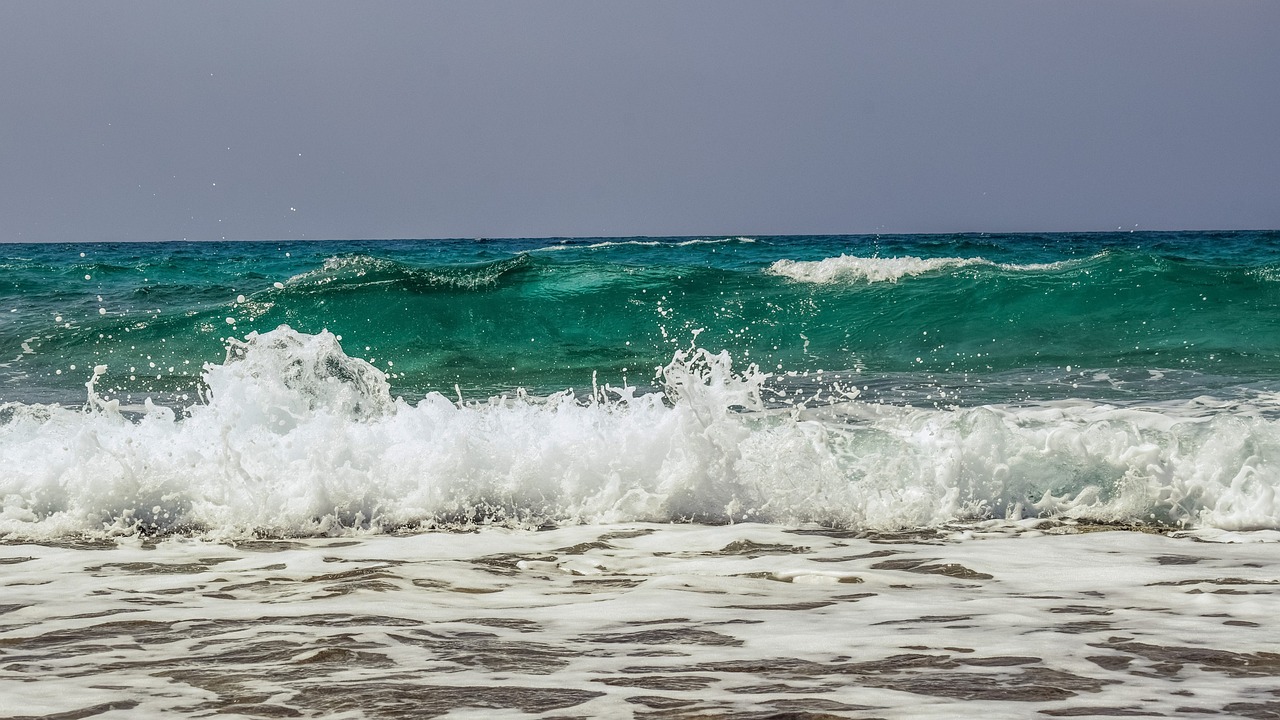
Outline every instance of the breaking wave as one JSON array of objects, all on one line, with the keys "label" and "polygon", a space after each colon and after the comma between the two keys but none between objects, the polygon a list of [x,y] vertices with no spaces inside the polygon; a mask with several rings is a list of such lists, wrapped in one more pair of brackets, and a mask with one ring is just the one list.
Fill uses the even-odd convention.
[{"label": "breaking wave", "polygon": [[754,366],[736,370],[728,353],[681,349],[659,373],[660,392],[636,395],[635,388],[604,386],[582,395],[565,392],[536,398],[521,392],[470,403],[432,392],[414,404],[392,396],[383,371],[344,352],[332,333],[304,334],[283,326],[229,345],[226,362],[204,366],[204,400],[180,412],[148,402],[134,412],[97,392],[108,367],[95,368],[84,409],[10,403],[0,409],[0,535],[12,538],[143,533],[192,533],[218,537],[326,535],[496,523],[523,527],[585,522],[670,521],[812,523],[859,529],[895,529],[978,519],[1059,516],[1100,521],[1233,529],[1280,528],[1280,424],[1264,414],[1212,402],[1126,409],[1082,401],[1024,407],[990,406],[943,410],[861,403],[851,391],[842,402],[818,408],[765,408],[759,394],[767,375]]},{"label": "breaking wave", "polygon": [[748,237],[728,237],[726,238],[700,238],[684,240],[644,240],[638,239],[614,240],[585,243],[564,241],[558,244],[537,248],[536,251],[593,250],[597,249],[638,247],[687,247],[703,245],[721,245],[739,243],[756,243],[757,239]]},{"label": "breaking wave", "polygon": [[912,256],[894,257],[861,257],[842,254],[817,261],[796,261],[785,259],[777,260],[768,267],[767,273],[789,278],[796,281],[822,284],[842,282],[896,282],[905,277],[975,266],[993,268],[1008,271],[1051,271],[1066,267],[1074,261],[1061,261],[1050,263],[1020,264],[997,263],[980,257],[964,258],[955,257],[925,258]]},{"label": "breaking wave", "polygon": [[376,286],[414,290],[427,290],[440,288],[468,290],[489,288],[495,285],[506,275],[528,267],[531,261],[527,253],[492,262],[434,267],[417,267],[386,259],[363,254],[351,254],[327,258],[320,267],[294,276],[276,286],[276,290],[287,290],[307,293],[322,292],[333,289],[365,288]]}]

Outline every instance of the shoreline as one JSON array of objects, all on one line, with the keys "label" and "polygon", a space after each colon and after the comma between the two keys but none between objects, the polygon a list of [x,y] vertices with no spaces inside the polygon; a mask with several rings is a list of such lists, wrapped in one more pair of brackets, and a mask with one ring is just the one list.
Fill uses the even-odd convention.
[{"label": "shoreline", "polygon": [[1280,581],[1280,562],[1267,544],[1227,543],[1143,532],[1021,533],[956,540],[931,537],[857,538],[809,527],[623,524],[570,526],[537,532],[512,530],[255,541],[233,546],[187,538],[130,539],[95,548],[1,543],[0,690],[22,716],[100,709],[104,716],[165,712],[181,716],[476,717],[566,717],[760,718],[789,711],[791,717],[1003,717],[1213,713],[1266,718],[1280,706],[1280,631],[1272,629]]}]

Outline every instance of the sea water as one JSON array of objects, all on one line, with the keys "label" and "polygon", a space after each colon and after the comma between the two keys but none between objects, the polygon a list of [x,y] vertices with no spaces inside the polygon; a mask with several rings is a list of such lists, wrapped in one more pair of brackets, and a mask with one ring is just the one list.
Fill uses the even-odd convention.
[{"label": "sea water", "polygon": [[0,265],[0,689],[13,716],[398,716],[919,717],[1221,713],[1266,718],[1280,711],[1280,631],[1275,631],[1280,526],[1280,232],[1198,233],[4,245]]}]

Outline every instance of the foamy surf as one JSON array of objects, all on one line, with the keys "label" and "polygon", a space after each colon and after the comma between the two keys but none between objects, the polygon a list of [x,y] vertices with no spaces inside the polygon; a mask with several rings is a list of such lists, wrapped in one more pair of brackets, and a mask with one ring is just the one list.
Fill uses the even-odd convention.
[{"label": "foamy surf", "polygon": [[1274,545],[1205,543],[1157,535],[1041,522],[1021,526],[872,536],[809,527],[662,525],[573,526],[544,532],[427,533],[410,536],[211,543],[180,538],[0,545],[0,645],[4,650],[0,697],[25,717],[430,717],[809,718],[984,718],[1157,716],[1270,717],[1279,673],[1273,608],[1280,591]]},{"label": "foamy surf", "polygon": [[754,238],[740,236],[723,238],[698,238],[683,240],[643,240],[639,239],[619,240],[613,240],[589,243],[577,243],[563,242],[534,249],[534,251],[595,250],[599,249],[616,248],[687,247],[705,245],[720,245],[738,243],[754,243],[758,241]]},{"label": "foamy surf", "polygon": [[[758,720],[762,717],[1010,718],[1132,715],[1270,717],[1276,713],[1277,483],[1279,287],[1258,272],[1277,264],[1276,233],[772,238],[678,247],[688,239],[581,239],[572,246],[620,243],[581,252],[537,253],[549,240],[24,246],[1,287],[0,450],[0,694],[15,717],[611,717]],[[766,272],[780,258],[814,263],[840,256],[990,260],[872,283],[856,278],[817,285]]]},{"label": "foamy surf", "polygon": [[204,400],[180,412],[148,402],[135,420],[95,389],[107,367],[95,370],[85,410],[11,403],[0,408],[0,533],[11,538],[53,538],[79,534],[194,533],[212,537],[305,536],[498,524],[520,527],[583,523],[700,521],[718,523],[747,521],[885,530],[998,518],[1055,517],[1091,521],[1242,530],[1280,528],[1280,424],[1265,413],[1244,413],[1202,402],[1167,410],[1078,402],[1026,407],[984,406],[948,410],[865,404],[855,398],[819,407],[765,408],[759,395],[768,376],[753,366],[736,370],[729,355],[695,348],[678,352],[659,374],[660,393],[606,385],[585,398],[568,391],[538,398],[522,392],[466,403],[434,392],[414,403],[392,396],[386,375],[374,365],[346,354],[332,333],[309,335],[282,327],[230,345],[226,362],[204,367]]},{"label": "foamy surf", "polygon": [[861,257],[842,254],[816,261],[777,260],[766,269],[768,273],[801,282],[824,284],[842,282],[896,282],[904,278],[968,267],[988,267],[1014,272],[1057,270],[1067,266],[1071,261],[1026,264],[998,263],[980,257],[964,258],[956,257],[924,258],[912,256],[890,257]]}]

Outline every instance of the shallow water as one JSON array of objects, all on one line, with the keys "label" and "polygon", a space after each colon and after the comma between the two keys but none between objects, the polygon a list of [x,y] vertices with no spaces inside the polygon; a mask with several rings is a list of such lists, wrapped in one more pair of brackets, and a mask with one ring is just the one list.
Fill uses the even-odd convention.
[{"label": "shallow water", "polygon": [[1159,233],[274,243],[6,245],[0,298],[0,501],[0,534],[11,539],[142,532],[233,538],[449,527],[498,522],[513,526],[644,521],[765,522],[885,530],[991,518],[1068,517],[1082,521],[1243,530],[1280,528],[1280,233]]},{"label": "shallow water", "polygon": [[148,395],[180,405],[195,394],[203,363],[222,361],[225,338],[287,325],[310,335],[326,329],[343,338],[348,354],[371,361],[388,374],[394,393],[413,401],[432,391],[481,399],[522,387],[537,395],[590,387],[593,373],[612,384],[655,384],[654,371],[691,342],[778,375],[853,372],[869,387],[891,384],[906,393],[883,394],[885,401],[925,401],[936,381],[965,389],[941,404],[1035,402],[1045,398],[1193,397],[1243,385],[1273,389],[1280,362],[1280,232],[1166,232],[1140,233],[618,239],[187,243],[80,243],[3,246],[0,265],[0,401],[79,403],[92,366],[111,366],[101,388],[138,403]]},{"label": "shallow water", "polygon": [[1173,716],[1274,717],[1280,706],[1280,633],[1273,620],[1280,596],[1280,562],[1271,543],[1274,533],[1216,534],[1217,541],[1026,520],[882,535],[760,525],[589,525],[538,532],[505,530],[224,544],[187,539],[62,542],[0,545],[4,607],[0,620],[0,691],[10,715],[29,717],[422,717],[883,718]]},{"label": "shallow water", "polygon": [[637,239],[6,246],[0,292],[0,706],[7,718],[188,717],[896,718],[1130,716],[1280,717],[1280,560],[1280,234],[1260,233]]}]

